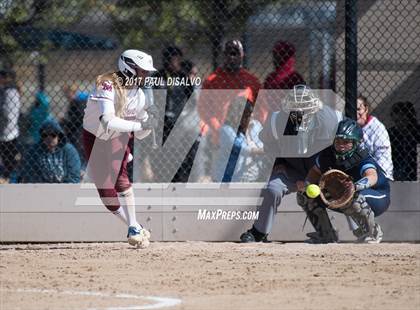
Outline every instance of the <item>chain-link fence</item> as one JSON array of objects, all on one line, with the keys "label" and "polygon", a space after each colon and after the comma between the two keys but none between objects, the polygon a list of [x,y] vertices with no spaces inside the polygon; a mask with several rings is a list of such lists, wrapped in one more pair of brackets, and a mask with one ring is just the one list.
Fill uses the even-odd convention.
[{"label": "chain-link fence", "polygon": [[[151,89],[144,88],[145,101],[158,107],[162,121],[155,134],[133,144],[131,148],[134,158],[131,176],[140,181],[161,182],[211,181],[218,167],[217,155],[209,156],[211,148],[219,143],[226,115],[242,115],[242,111],[233,111],[231,97],[212,100],[210,105],[200,98],[207,89],[240,89],[251,92],[245,95],[247,103],[255,106],[249,127],[244,131],[243,148],[249,147],[256,151],[243,159],[240,180],[255,181],[265,179],[263,147],[258,135],[273,107],[268,101],[266,110],[258,108],[258,92],[264,89],[291,89],[298,84],[307,84],[313,89],[332,89],[343,98],[349,99],[360,93],[358,112],[359,123],[364,125],[365,142],[385,170],[397,180],[413,181],[418,179],[420,131],[417,115],[419,111],[420,49],[420,3],[416,0],[394,1],[347,1],[347,12],[345,1],[220,1],[121,1],[70,0],[58,1],[0,0],[0,52],[1,56],[0,95],[0,162],[2,182],[38,182],[43,183],[80,182],[86,168],[83,134],[85,109],[94,90],[98,75],[118,70],[117,61],[122,51],[130,47],[152,54],[157,71],[152,75],[162,82]],[[180,117],[185,127],[180,139],[169,137]],[[170,145],[163,153],[153,148],[153,137],[157,137],[158,148]],[[176,77],[191,82],[186,85],[171,83]],[[349,78],[351,69],[357,74],[357,83]],[[391,166],[389,143],[392,147],[393,170]],[[195,162],[199,152],[203,152],[199,163]],[[358,22],[351,26],[351,16]],[[234,135],[240,135],[236,128],[232,128]],[[355,108],[356,102],[346,102]]]}]

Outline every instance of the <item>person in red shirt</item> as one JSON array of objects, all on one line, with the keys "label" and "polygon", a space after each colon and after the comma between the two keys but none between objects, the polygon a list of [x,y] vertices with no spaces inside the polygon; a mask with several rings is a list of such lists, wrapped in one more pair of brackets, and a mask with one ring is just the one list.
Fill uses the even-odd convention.
[{"label": "person in red shirt", "polygon": [[[264,124],[267,114],[267,110],[262,102],[256,106],[257,95],[261,85],[257,77],[242,67],[243,63],[244,53],[243,46],[239,40],[229,40],[224,47],[224,61],[223,65],[215,70],[204,82],[202,86],[202,91],[198,105],[198,111],[201,119],[209,129],[212,143],[218,145],[219,130],[224,123],[229,106],[236,101],[241,102],[241,98],[245,97],[247,102],[254,106],[254,117]],[[223,90],[231,90],[218,92],[205,90],[214,90],[214,89]]]},{"label": "person in red shirt", "polygon": [[295,71],[295,67],[296,57],[295,59],[296,50],[294,46],[290,43],[285,41],[278,41],[274,46],[272,52],[273,58],[273,62],[275,70],[268,75],[265,80],[264,85],[264,89],[293,89],[295,85],[305,84],[303,77],[299,73]]}]

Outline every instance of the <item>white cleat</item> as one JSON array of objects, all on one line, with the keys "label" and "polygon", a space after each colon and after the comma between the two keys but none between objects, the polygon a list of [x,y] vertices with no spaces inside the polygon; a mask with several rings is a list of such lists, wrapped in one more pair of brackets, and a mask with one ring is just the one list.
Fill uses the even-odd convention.
[{"label": "white cleat", "polygon": [[139,248],[146,248],[150,245],[150,241],[149,240],[151,236],[150,232],[147,230],[143,228],[139,228],[132,226],[131,225],[128,229],[128,233],[127,237],[128,239],[128,243],[133,246],[135,246]]}]

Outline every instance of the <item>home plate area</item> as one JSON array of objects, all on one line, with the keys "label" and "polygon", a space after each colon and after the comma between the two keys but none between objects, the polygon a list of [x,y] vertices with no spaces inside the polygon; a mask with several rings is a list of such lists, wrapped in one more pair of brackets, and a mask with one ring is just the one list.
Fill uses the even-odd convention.
[{"label": "home plate area", "polygon": [[[18,289],[16,290],[1,290],[4,292],[11,295],[18,294],[24,294],[25,296],[33,294],[35,295],[44,294],[48,295],[49,297],[48,303],[43,306],[49,309],[63,308],[63,304],[65,304],[64,308],[72,308],[77,309],[82,306],[80,305],[82,296],[84,300],[89,306],[88,309],[92,310],[98,307],[104,308],[110,310],[126,310],[157,309],[175,306],[181,302],[181,300],[173,298],[165,298],[153,296],[141,296],[130,294],[109,294],[101,292],[87,291],[77,291],[67,290],[63,291],[47,289]],[[74,298],[68,298],[63,301],[63,296],[74,296]],[[20,308],[17,303],[14,307]],[[112,304],[115,304],[119,306],[109,306]],[[76,303],[72,306],[75,301]],[[124,300],[123,302],[119,300]]]},{"label": "home plate area", "polygon": [[241,244],[229,242],[153,242],[149,248],[143,250],[131,248],[124,243],[4,244],[0,246],[0,253],[1,309],[111,309],[118,310],[155,309],[379,309],[420,309],[420,282],[418,277],[420,270],[420,245],[407,243],[384,243],[376,245],[356,244],[341,244],[313,245],[298,243]]}]

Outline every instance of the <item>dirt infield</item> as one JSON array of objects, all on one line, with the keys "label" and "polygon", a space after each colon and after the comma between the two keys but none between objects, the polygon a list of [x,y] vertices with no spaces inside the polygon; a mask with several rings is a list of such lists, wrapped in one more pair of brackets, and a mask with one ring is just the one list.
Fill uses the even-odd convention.
[{"label": "dirt infield", "polygon": [[149,249],[143,250],[132,249],[122,243],[111,243],[27,245],[2,245],[0,249],[1,295],[0,309],[164,309],[380,309],[420,309],[420,244],[394,244],[364,245],[350,244],[312,245],[293,243],[250,244],[190,242],[174,243],[153,243]]}]

